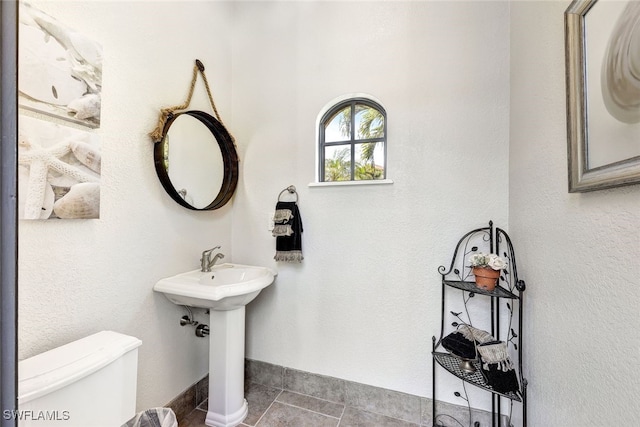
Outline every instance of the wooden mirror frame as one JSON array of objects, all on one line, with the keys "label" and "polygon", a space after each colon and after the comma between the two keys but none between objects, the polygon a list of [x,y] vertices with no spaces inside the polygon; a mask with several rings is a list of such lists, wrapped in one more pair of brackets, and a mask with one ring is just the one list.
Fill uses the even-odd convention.
[{"label": "wooden mirror frame", "polygon": [[[221,208],[230,200],[234,193],[237,186],[238,178],[238,158],[233,139],[227,130],[219,121],[209,114],[201,111],[193,110],[178,113],[171,115],[164,126],[162,139],[154,144],[154,157],[156,173],[162,185],[171,198],[183,207],[193,210],[213,210]],[[208,205],[203,208],[197,208],[187,202],[177,191],[173,185],[164,164],[164,155],[166,143],[165,138],[170,127],[174,120],[184,114],[194,117],[207,127],[218,143],[222,155],[224,166],[223,179],[219,192],[213,201]]]}]

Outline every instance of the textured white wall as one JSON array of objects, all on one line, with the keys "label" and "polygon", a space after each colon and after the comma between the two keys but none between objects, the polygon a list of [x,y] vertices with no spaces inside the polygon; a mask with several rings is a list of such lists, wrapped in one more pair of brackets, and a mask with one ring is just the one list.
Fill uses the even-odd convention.
[{"label": "textured white wall", "polygon": [[[233,258],[238,261],[276,267],[280,272],[275,284],[264,291],[247,309],[247,354],[250,358],[424,396],[431,395],[431,338],[440,328],[440,288],[438,266],[449,263],[452,250],[463,233],[492,219],[507,229],[508,183],[508,3],[502,2],[238,2],[235,11],[233,45],[233,119],[242,160],[242,172],[233,212]],[[373,94],[387,109],[389,130],[388,173],[393,185],[345,187],[307,187],[315,178],[316,117],[331,99],[352,92]],[[275,241],[266,227],[280,191],[290,184],[297,186],[304,225],[303,244],[305,259],[301,265],[274,264]],[[451,392],[441,398],[456,399]]]},{"label": "textured white wall", "polygon": [[523,276],[527,280],[525,333],[526,349],[525,372],[529,379],[529,425],[537,427],[574,427],[637,424],[640,382],[633,362],[640,353],[640,317],[637,310],[640,305],[640,185],[582,194],[568,194],[567,189],[563,14],[570,1],[555,2],[513,2],[511,6],[511,91],[510,202],[509,221]]},{"label": "textured white wall", "polygon": [[[301,266],[279,265],[278,281],[248,307],[247,353],[252,358],[422,395],[430,395],[430,336],[439,329],[437,266],[446,262],[460,232],[491,219],[508,228],[516,246],[521,275],[528,282],[525,374],[530,378],[530,425],[539,426],[632,425],[640,389],[632,362],[638,350],[640,188],[636,186],[584,194],[566,193],[566,144],[562,15],[569,1],[511,3],[511,74],[509,70],[509,6],[504,2],[364,3],[237,3],[231,16],[229,3],[175,2],[82,2],[35,2],[37,6],[103,44],[105,56],[104,76],[102,217],[98,221],[20,222],[19,349],[22,359],[105,328],[141,337],[138,408],[163,404],[206,372],[206,340],[195,340],[191,330],[176,326],[182,312],[151,289],[157,279],[197,265],[199,251],[215,242],[233,248],[233,260],[272,266],[274,242],[265,228],[278,192],[291,183],[298,187],[305,226],[304,245],[306,259]],[[233,235],[230,208],[208,213],[188,212],[164,195],[153,170],[151,145],[146,134],[154,125],[158,108],[183,100],[194,57],[203,59],[223,118],[231,116],[242,159],[240,187],[233,207]],[[389,114],[389,175],[394,185],[370,187],[307,188],[314,177],[316,115],[330,99],[353,91],[370,93],[382,101]],[[507,145],[509,120],[509,77],[511,81],[510,150]]]},{"label": "textured white wall", "polygon": [[[21,221],[19,225],[19,355],[22,359],[104,329],[110,329],[138,337],[143,341],[139,356],[138,409],[162,405],[207,373],[208,341],[195,337],[193,328],[181,328],[177,322],[185,312],[151,289],[157,279],[197,267],[200,251],[220,243],[231,256],[231,205],[213,212],[193,212],[180,207],[164,193],[154,170],[152,144],[147,134],[154,128],[160,108],[182,103],[187,93],[195,58],[201,59],[207,68],[207,75],[223,118],[230,116],[230,74],[229,5],[210,2],[153,2],[62,1],[33,3],[60,21],[101,43],[104,51],[102,125],[98,131],[102,138],[102,175],[101,216],[99,220],[73,220],[38,222]],[[210,111],[201,79],[191,107]],[[199,321],[207,318],[200,313]]]},{"label": "textured white wall", "polygon": [[[156,279],[196,265],[200,250],[216,242],[231,248],[234,261],[276,266],[280,272],[276,284],[264,292],[248,310],[247,355],[252,358],[426,396],[430,395],[430,336],[439,329],[439,290],[437,266],[446,262],[460,233],[491,218],[511,231],[523,276],[528,281],[526,373],[530,380],[530,424],[544,426],[631,424],[638,386],[623,354],[638,354],[638,307],[639,191],[637,186],[579,195],[566,193],[566,167],[562,14],[569,2],[496,2],[280,3],[148,2],[127,2],[127,14],[121,14],[122,2],[40,2],[36,5],[103,44],[105,53],[103,124],[101,130],[104,160],[102,218],[96,221],[24,222],[20,224],[20,356],[24,358],[101,329],[118,330],[141,338],[139,409],[164,403],[206,372],[206,341],[193,339],[192,330],[177,327],[181,311],[150,290]],[[242,175],[231,218],[231,208],[209,213],[188,212],[167,199],[156,179],[146,132],[153,127],[158,107],[182,101],[194,57],[203,59],[220,108],[238,138]],[[332,99],[351,91],[375,95],[389,111],[389,177],[396,182],[391,186],[307,188],[314,178],[316,115]],[[297,185],[305,224],[304,245],[306,259],[302,265],[276,265],[272,260],[274,241],[266,228],[278,192],[291,183]],[[207,109],[200,86],[195,105]],[[600,264],[616,266],[602,274],[596,270]],[[507,144],[510,112],[511,146]]]}]

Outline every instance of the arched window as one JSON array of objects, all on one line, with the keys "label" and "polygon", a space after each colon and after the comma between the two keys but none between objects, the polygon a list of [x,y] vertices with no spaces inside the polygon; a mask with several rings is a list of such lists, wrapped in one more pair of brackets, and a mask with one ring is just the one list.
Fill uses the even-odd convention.
[{"label": "arched window", "polygon": [[386,113],[383,107],[376,102],[365,98],[352,98],[342,101],[333,106],[322,116],[319,126],[319,182],[378,180],[386,180],[386,142],[387,138]]}]

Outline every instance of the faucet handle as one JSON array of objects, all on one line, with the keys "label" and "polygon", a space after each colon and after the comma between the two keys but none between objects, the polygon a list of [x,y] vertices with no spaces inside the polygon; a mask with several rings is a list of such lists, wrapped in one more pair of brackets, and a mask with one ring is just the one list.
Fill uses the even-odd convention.
[{"label": "faucet handle", "polygon": [[[221,248],[221,246],[216,246],[216,247],[203,251],[202,254],[200,261],[201,265],[201,270],[202,272],[206,272],[210,271],[210,267],[211,261],[210,257],[212,252],[216,250]],[[222,255],[223,258],[223,254],[219,254],[217,255]]]},{"label": "faucet handle", "polygon": [[220,249],[221,249],[221,246],[217,245],[219,246],[216,246],[210,249],[203,251],[203,257],[205,254],[209,254],[215,250]]}]

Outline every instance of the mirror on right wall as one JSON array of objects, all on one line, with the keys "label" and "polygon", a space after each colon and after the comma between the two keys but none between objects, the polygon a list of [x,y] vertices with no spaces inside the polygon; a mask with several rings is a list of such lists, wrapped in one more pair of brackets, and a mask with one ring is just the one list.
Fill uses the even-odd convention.
[{"label": "mirror on right wall", "polygon": [[214,210],[222,207],[231,199],[237,186],[238,176],[238,157],[233,139],[222,123],[211,115],[201,111],[191,110],[170,115],[164,127],[162,137],[154,146],[155,169],[162,185],[169,196],[183,207],[193,210]]},{"label": "mirror on right wall", "polygon": [[568,192],[584,192],[640,183],[640,1],[616,1],[574,0],[565,12],[565,33],[568,157]]}]

